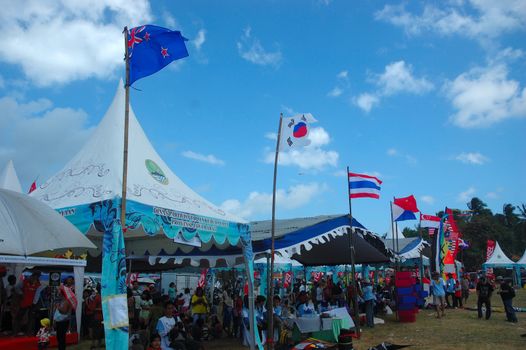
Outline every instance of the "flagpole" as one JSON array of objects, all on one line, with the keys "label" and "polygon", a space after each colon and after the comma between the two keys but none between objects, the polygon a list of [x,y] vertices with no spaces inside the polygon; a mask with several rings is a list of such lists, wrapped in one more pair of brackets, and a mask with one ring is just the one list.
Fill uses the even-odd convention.
[{"label": "flagpole", "polygon": [[393,203],[394,202],[390,201],[390,207],[391,219],[392,237],[392,243],[395,260],[395,269],[396,267],[396,263],[397,259],[395,245],[395,234],[393,210]]},{"label": "flagpole", "polygon": [[349,225],[350,227],[348,232],[349,236],[349,243],[351,263],[351,281],[354,289],[353,292],[353,305],[354,311],[355,325],[357,336],[360,337],[361,330],[360,327],[360,322],[357,296],[358,290],[355,273],[355,255],[354,236],[354,232],[352,224],[353,219],[352,210],[352,204],[350,188],[349,179],[349,167],[347,167],[347,187],[348,191],[349,213]]},{"label": "flagpole", "polygon": [[126,70],[125,93],[125,104],[124,127],[124,136],[123,159],[123,168],[122,187],[121,210],[121,214],[120,219],[123,232],[127,231],[126,230],[126,224],[125,220],[126,216],[126,206],[127,184],[128,153],[128,145],[129,123],[129,93],[130,71],[130,67],[128,49],[128,28],[124,26],[123,34],[124,32],[125,54]]},{"label": "flagpole", "polygon": [[279,124],[277,136],[275,158],[274,165],[273,184],[272,207],[271,241],[271,250],[270,273],[269,271],[270,279],[270,285],[268,289],[268,298],[267,302],[268,308],[268,332],[269,336],[267,340],[268,348],[273,350],[274,346],[274,338],[273,315],[273,278],[275,246],[275,218],[276,196],[276,190],[277,170],[279,153],[281,134],[282,125],[283,119],[283,113],[280,113]]},{"label": "flagpole", "polygon": [[[423,275],[424,277],[423,268],[423,258],[422,249],[424,248],[421,248],[420,251],[420,264],[419,268],[420,272],[420,283],[422,287],[423,285]],[[421,219],[422,217],[420,212],[419,214],[419,219],[420,217],[418,228],[419,238],[420,236],[421,241],[420,243],[422,244],[423,235],[421,229]]]}]

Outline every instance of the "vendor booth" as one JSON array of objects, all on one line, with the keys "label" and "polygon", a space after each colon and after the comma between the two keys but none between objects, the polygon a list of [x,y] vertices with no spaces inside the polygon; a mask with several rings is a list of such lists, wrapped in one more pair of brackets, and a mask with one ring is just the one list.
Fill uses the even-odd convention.
[{"label": "vendor booth", "polygon": [[485,274],[489,268],[498,268],[511,269],[515,270],[516,266],[516,263],[506,256],[506,255],[502,250],[498,242],[496,242],[495,248],[491,256],[482,266]]},{"label": "vendor booth", "polygon": [[120,223],[123,170],[125,91],[121,80],[113,101],[101,122],[85,145],[61,171],[37,188],[31,195],[58,211],[95,242],[98,249],[89,251],[92,256],[102,255],[102,288],[104,323],[108,348],[121,349],[128,340],[128,318],[126,292],[126,255],[147,257],[150,262],[157,262],[168,256],[178,257],[181,253],[199,255],[209,250],[220,251],[232,247],[239,249],[244,257],[250,282],[253,274],[251,238],[246,221],[223,211],[197,194],[180,180],[169,168],[152,146],[130,107],[129,122],[129,150],[125,223]]}]

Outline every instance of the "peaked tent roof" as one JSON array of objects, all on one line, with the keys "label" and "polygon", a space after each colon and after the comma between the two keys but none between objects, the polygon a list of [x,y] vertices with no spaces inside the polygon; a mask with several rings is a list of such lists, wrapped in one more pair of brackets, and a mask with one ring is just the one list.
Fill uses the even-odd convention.
[{"label": "peaked tent roof", "polygon": [[496,242],[495,250],[494,251],[492,255],[483,265],[487,266],[488,267],[505,267],[514,266],[515,264],[512,260],[508,258],[502,250],[498,242]]},{"label": "peaked tent roof", "polygon": [[526,249],[522,256],[516,263],[517,265],[521,265],[521,267],[525,267],[526,265]]},{"label": "peaked tent roof", "polygon": [[12,160],[9,160],[2,172],[0,174],[0,188],[6,189],[20,193],[22,193],[22,188],[20,183]]},{"label": "peaked tent roof", "polygon": [[[56,209],[92,203],[121,196],[122,185],[124,113],[125,107],[125,90],[121,79],[112,103],[102,120],[84,147],[65,165],[63,169],[31,194]],[[206,200],[191,189],[178,178],[161,158],[149,141],[130,106],[129,121],[129,150],[127,188],[127,199],[146,205],[176,210],[182,212],[234,222],[243,223],[246,221],[227,213]]]}]

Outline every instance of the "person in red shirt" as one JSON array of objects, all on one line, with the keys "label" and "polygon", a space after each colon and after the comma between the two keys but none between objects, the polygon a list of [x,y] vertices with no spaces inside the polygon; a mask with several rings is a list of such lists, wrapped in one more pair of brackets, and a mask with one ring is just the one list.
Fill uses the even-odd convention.
[{"label": "person in red shirt", "polygon": [[90,326],[92,343],[91,346],[92,349],[97,347],[101,348],[104,335],[102,322],[103,318],[102,314],[101,295],[101,285],[97,284],[96,288],[96,292],[91,295],[87,301],[87,310],[93,315]]},{"label": "person in red shirt", "polygon": [[33,271],[30,277],[26,279],[22,282],[22,299],[20,303],[20,309],[18,315],[17,329],[14,330],[16,334],[20,334],[19,332],[20,330],[18,325],[23,324],[26,328],[26,334],[31,336],[35,334],[35,316],[33,308],[33,301],[38,288],[40,287],[40,279],[39,281],[41,275],[40,271]]}]

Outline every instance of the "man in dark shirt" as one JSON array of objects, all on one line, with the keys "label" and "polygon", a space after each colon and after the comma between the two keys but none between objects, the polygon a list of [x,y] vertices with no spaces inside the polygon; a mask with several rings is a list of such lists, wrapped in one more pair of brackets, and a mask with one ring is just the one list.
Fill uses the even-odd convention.
[{"label": "man in dark shirt", "polygon": [[506,314],[507,321],[515,323],[517,322],[517,318],[515,314],[515,310],[513,308],[512,304],[512,300],[515,296],[515,292],[512,286],[508,282],[508,281],[503,279],[502,276],[497,277],[497,281],[500,285],[500,288],[498,292],[502,299]]},{"label": "man in dark shirt", "polygon": [[491,315],[491,296],[494,289],[492,285],[488,282],[485,276],[482,276],[477,284],[476,289],[478,298],[477,302],[478,314],[478,318],[481,319],[482,317],[482,304],[484,304],[486,308],[485,317],[487,321]]}]

